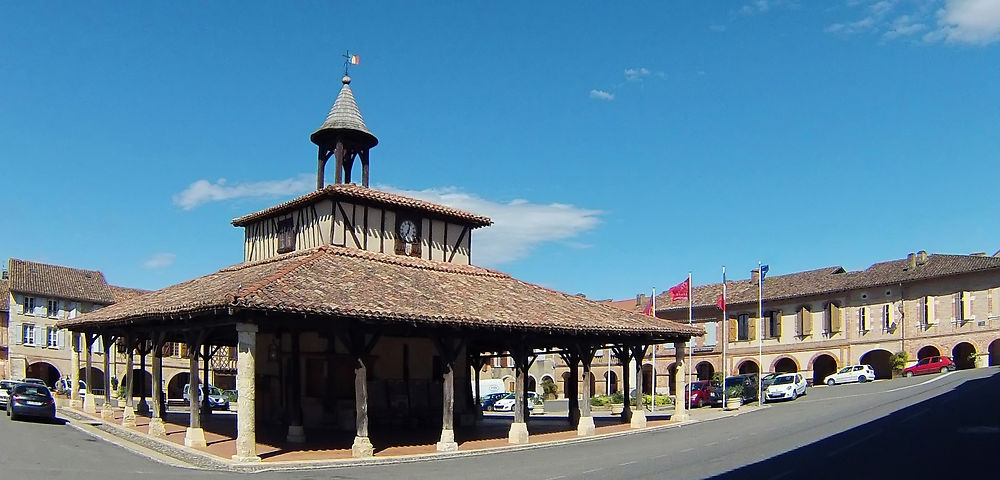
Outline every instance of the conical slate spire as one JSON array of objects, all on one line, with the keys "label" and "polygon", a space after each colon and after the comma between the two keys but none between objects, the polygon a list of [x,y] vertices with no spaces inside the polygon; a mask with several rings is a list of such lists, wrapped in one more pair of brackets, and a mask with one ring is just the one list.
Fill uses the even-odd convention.
[{"label": "conical slate spire", "polygon": [[357,143],[359,147],[368,149],[377,145],[378,139],[370,132],[365,124],[350,87],[351,77],[345,76],[342,80],[343,86],[330,111],[323,125],[312,134],[310,138],[313,143],[320,145],[327,143],[339,136],[346,139],[352,140]]}]

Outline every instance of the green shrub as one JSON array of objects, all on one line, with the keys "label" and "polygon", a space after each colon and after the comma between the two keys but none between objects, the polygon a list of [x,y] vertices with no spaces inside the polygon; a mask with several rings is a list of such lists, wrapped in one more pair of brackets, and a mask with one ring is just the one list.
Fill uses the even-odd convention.
[{"label": "green shrub", "polygon": [[599,407],[606,406],[610,403],[608,397],[600,395],[591,398],[590,401],[591,406]]},{"label": "green shrub", "polygon": [[890,366],[893,373],[898,374],[904,369],[906,364],[908,361],[908,356],[907,352],[903,351],[899,351],[890,357]]},{"label": "green shrub", "polygon": [[545,378],[542,383],[543,395],[544,399],[552,399],[556,398],[557,394],[557,387],[555,383],[549,378]]},{"label": "green shrub", "polygon": [[610,403],[617,404],[623,404],[624,402],[624,395],[619,391],[615,392],[610,395]]},{"label": "green shrub", "polygon": [[743,385],[736,384],[738,385],[731,385],[726,391],[726,395],[729,397],[742,397],[744,388],[743,389]]}]

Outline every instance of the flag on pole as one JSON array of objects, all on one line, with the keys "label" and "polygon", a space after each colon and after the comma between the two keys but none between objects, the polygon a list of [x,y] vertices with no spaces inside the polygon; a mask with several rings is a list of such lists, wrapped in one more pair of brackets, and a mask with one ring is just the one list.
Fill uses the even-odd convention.
[{"label": "flag on pole", "polygon": [[769,270],[769,266],[767,265],[762,265],[760,268],[760,278],[762,282]]},{"label": "flag on pole", "polygon": [[360,61],[360,56],[358,55],[351,55],[349,59],[350,64],[355,65],[359,65]]},{"label": "flag on pole", "polygon": [[651,316],[654,316],[653,308],[653,297],[651,297],[645,308],[642,311],[643,314]]},{"label": "flag on pole", "polygon": [[717,299],[716,305],[720,310],[725,311],[725,302],[724,295],[720,294]]},{"label": "flag on pole", "polygon": [[669,291],[671,297],[671,301],[682,300],[688,300],[690,287],[689,279],[686,280],[670,288]]}]

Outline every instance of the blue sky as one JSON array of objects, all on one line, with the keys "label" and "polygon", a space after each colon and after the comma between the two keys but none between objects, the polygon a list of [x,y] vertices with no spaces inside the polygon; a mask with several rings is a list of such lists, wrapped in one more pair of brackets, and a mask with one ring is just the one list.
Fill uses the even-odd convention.
[{"label": "blue sky", "polygon": [[114,284],[156,289],[241,261],[243,231],[228,224],[231,219],[307,192],[314,184],[315,147],[307,138],[320,125],[339,89],[345,49],[362,55],[351,84],[367,124],[381,142],[372,152],[372,184],[491,215],[497,225],[474,233],[473,261],[558,290],[601,298],[626,298],[654,287],[662,291],[693,272],[696,284],[718,281],[722,264],[744,279],[759,260],[770,265],[772,275],[834,265],[857,269],[921,249],[944,254],[1000,250],[997,191],[1000,109],[1000,0],[796,1],[761,0],[741,2],[433,2],[232,2],[0,3],[0,161],[5,181],[0,198],[6,209],[0,255],[102,270]]}]

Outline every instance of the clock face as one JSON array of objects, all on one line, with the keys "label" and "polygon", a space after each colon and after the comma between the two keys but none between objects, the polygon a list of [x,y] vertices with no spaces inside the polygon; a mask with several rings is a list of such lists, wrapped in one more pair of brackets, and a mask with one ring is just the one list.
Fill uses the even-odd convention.
[{"label": "clock face", "polygon": [[399,232],[401,237],[404,242],[409,243],[415,243],[417,239],[417,229],[416,225],[413,221],[409,220],[405,220],[400,223]]}]

